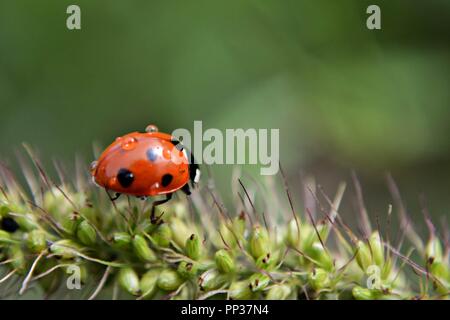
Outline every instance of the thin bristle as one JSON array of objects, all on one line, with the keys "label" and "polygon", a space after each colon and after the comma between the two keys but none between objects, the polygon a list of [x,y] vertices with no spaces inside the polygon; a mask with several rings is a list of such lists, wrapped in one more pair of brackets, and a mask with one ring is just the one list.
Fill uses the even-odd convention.
[{"label": "thin bristle", "polygon": [[357,176],[355,171],[352,171],[352,178],[353,182],[356,192],[357,202],[359,207],[360,221],[363,233],[365,237],[368,237],[372,232],[372,230],[367,210],[364,201],[361,184]]},{"label": "thin bristle", "polygon": [[406,235],[409,239],[415,245],[419,252],[423,252],[424,246],[419,236],[415,231],[411,221],[409,217],[398,187],[393,178],[390,174],[387,174],[387,180],[388,188],[391,194],[393,199],[399,210],[399,215],[400,223],[406,228],[405,231]]}]

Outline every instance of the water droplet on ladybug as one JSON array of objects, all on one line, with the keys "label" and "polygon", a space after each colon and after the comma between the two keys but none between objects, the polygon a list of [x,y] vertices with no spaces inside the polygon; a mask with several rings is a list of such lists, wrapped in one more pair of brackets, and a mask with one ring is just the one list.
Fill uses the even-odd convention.
[{"label": "water droplet on ladybug", "polygon": [[128,137],[124,139],[123,140],[121,143],[121,148],[124,150],[128,150],[126,151],[132,150],[136,147],[137,143],[137,140],[133,137]]},{"label": "water droplet on ladybug", "polygon": [[147,126],[145,130],[148,133],[154,132],[158,132],[159,130],[157,126],[151,124]]},{"label": "water droplet on ladybug", "polygon": [[172,152],[171,150],[167,149],[163,149],[163,157],[168,160],[171,160]]},{"label": "water droplet on ladybug", "polygon": [[90,165],[90,170],[93,174],[94,173],[98,165],[98,161],[92,161]]}]

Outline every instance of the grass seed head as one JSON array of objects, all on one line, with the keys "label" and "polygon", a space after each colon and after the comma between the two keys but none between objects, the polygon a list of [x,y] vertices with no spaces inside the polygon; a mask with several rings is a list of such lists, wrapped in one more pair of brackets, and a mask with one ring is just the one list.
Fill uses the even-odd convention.
[{"label": "grass seed head", "polygon": [[125,268],[120,268],[118,275],[118,281],[121,287],[127,292],[132,295],[136,296],[140,294],[140,285],[139,278],[136,272],[130,267],[123,267]]},{"label": "grass seed head", "polygon": [[163,290],[168,291],[173,291],[177,290],[179,286],[183,283],[183,280],[177,272],[171,269],[163,269],[159,275],[157,283],[158,287]]},{"label": "grass seed head", "polygon": [[221,249],[215,253],[215,262],[217,267],[219,271],[226,274],[229,273],[233,273],[237,267],[233,258],[225,249]]},{"label": "grass seed head", "polygon": [[157,261],[157,257],[153,250],[150,248],[144,236],[137,234],[139,235],[134,235],[131,241],[133,250],[136,255],[141,261],[148,262],[153,262]]}]

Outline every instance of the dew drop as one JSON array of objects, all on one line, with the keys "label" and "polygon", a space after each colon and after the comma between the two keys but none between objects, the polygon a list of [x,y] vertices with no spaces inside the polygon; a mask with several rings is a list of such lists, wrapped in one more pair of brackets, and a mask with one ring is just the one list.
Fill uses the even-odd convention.
[{"label": "dew drop", "polygon": [[128,137],[124,139],[123,140],[121,143],[121,148],[124,150],[128,150],[126,151],[132,150],[136,147],[137,143],[137,139],[133,137]]},{"label": "dew drop", "polygon": [[96,169],[98,165],[98,161],[92,161],[90,165],[90,171],[93,173]]},{"label": "dew drop", "polygon": [[147,126],[145,130],[148,133],[154,132],[158,132],[159,131],[158,127],[152,124],[151,124]]},{"label": "dew drop", "polygon": [[171,160],[172,153],[171,150],[167,149],[163,149],[163,157],[168,160]]}]

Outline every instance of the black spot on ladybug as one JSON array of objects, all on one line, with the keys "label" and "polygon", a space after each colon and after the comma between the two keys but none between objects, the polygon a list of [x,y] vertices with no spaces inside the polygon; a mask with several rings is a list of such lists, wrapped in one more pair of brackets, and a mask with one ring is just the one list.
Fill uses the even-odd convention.
[{"label": "black spot on ladybug", "polygon": [[146,151],[146,155],[149,161],[153,162],[157,159],[157,155],[158,155],[156,151],[153,149],[155,148],[151,148]]},{"label": "black spot on ladybug", "polygon": [[16,231],[19,227],[19,226],[16,221],[12,218],[8,217],[6,217],[1,220],[1,228],[6,231],[12,233]]},{"label": "black spot on ladybug", "polygon": [[165,187],[169,185],[172,181],[173,180],[173,176],[170,174],[166,174],[162,176],[162,178],[161,183],[163,187]]},{"label": "black spot on ladybug", "polygon": [[132,184],[134,180],[134,176],[132,172],[127,169],[123,168],[121,169],[120,169],[117,175],[117,178],[121,186],[125,188],[129,187]]}]

